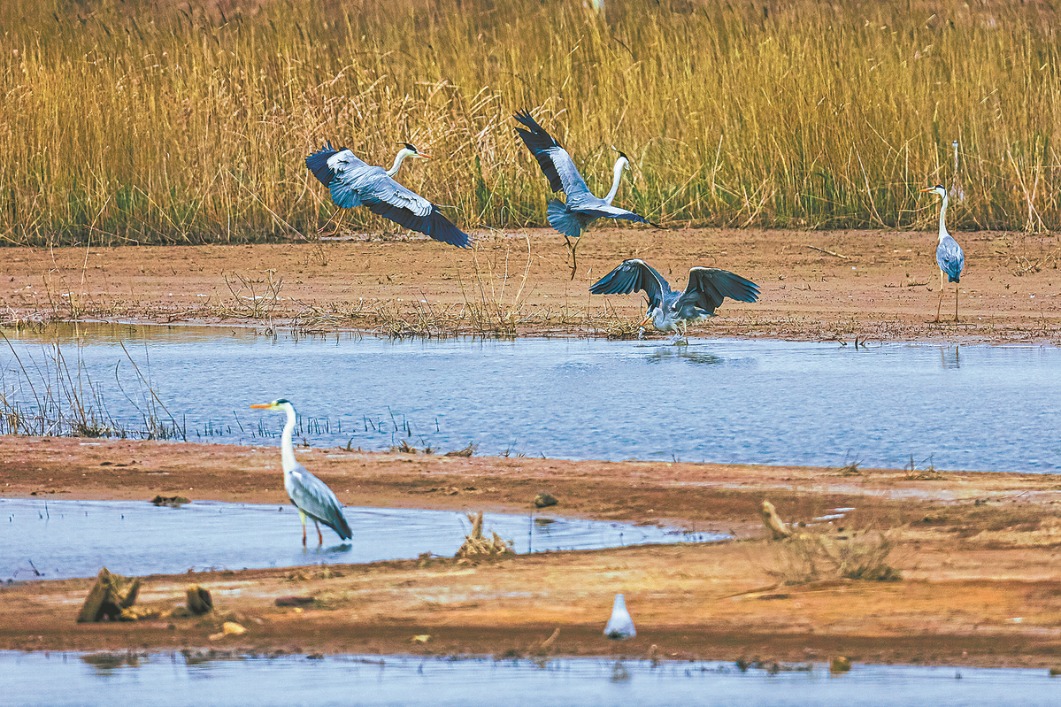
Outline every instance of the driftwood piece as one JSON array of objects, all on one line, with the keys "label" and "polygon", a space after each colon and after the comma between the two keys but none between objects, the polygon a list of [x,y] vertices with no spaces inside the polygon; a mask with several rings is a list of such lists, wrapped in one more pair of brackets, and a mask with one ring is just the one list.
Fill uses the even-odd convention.
[{"label": "driftwood piece", "polygon": [[203,615],[212,611],[213,609],[212,597],[209,591],[199,585],[189,585],[186,589],[186,602],[188,610],[194,615]]},{"label": "driftwood piece", "polygon": [[140,578],[130,578],[110,573],[106,568],[102,568],[82,607],[77,619],[78,623],[97,622],[107,619],[114,620],[119,618],[123,610],[133,606],[136,600],[140,586]]},{"label": "driftwood piece", "polygon": [[785,539],[792,536],[793,532],[780,518],[777,513],[773,504],[767,500],[762,501],[762,520],[767,529],[771,531],[772,539],[777,540]]}]

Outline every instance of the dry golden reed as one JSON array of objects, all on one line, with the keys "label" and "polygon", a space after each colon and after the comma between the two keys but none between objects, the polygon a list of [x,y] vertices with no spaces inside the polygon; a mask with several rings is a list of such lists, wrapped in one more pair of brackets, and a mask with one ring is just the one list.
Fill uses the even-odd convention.
[{"label": "dry golden reed", "polygon": [[[927,228],[936,215],[933,201],[917,194],[920,186],[959,178],[967,198],[951,211],[955,227],[1039,230],[1061,228],[1061,44],[1059,11],[1046,2],[892,0],[824,3],[816,0],[608,0],[601,16],[574,0],[7,0],[0,7],[0,242],[12,243],[230,242],[315,236],[319,229],[381,228],[383,222],[361,210],[338,214],[302,165],[303,156],[326,138],[350,147],[372,164],[389,164],[400,141],[411,141],[437,158],[405,167],[401,180],[441,204],[465,229],[543,224],[547,184],[512,132],[511,112],[528,106],[571,151],[593,188],[605,190],[615,145],[630,155],[634,168],[618,200],[657,221],[736,226]],[[960,173],[955,175],[951,143],[960,140]]]}]

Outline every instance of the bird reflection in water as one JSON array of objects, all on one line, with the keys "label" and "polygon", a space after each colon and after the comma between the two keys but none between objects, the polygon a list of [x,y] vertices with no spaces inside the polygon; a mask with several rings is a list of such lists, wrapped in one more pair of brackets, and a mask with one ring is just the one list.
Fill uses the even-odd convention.
[{"label": "bird reflection in water", "polygon": [[682,360],[693,365],[721,365],[725,360],[716,355],[687,346],[680,347],[668,347],[658,349],[647,356],[647,362],[656,364],[676,360]]},{"label": "bird reflection in water", "polygon": [[959,346],[954,346],[953,348],[943,347],[940,349],[941,363],[941,368],[946,369],[960,369],[960,357]]}]

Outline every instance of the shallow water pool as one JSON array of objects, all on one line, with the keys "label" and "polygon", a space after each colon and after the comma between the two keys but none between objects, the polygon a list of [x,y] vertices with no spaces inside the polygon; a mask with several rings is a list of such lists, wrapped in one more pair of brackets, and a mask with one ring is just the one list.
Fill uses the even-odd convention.
[{"label": "shallow water pool", "polygon": [[[443,511],[346,507],[345,512],[353,532],[353,540],[343,544],[331,530],[322,527],[326,544],[318,549],[312,523],[309,527],[310,547],[303,549],[297,511],[291,506],[194,502],[178,508],[156,507],[147,502],[78,501],[22,499],[0,499],[0,579],[34,580],[93,576],[104,566],[118,574],[141,575],[210,570],[358,563],[415,558],[424,553],[453,557],[471,526],[465,514]],[[724,536],[706,533],[687,533],[658,527],[551,517],[544,514],[526,515],[484,514],[484,532],[495,531],[519,553],[567,550],[584,550],[645,544],[718,541]]]}]

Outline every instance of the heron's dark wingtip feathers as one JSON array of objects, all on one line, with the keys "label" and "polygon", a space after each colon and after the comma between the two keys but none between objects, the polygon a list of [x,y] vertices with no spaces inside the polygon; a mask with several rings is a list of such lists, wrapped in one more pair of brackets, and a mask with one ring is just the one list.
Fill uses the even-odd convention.
[{"label": "heron's dark wingtip feathers", "polygon": [[350,540],[353,536],[352,531],[341,509],[338,509],[336,513],[337,516],[335,525],[331,526],[342,540]]},{"label": "heron's dark wingtip feathers", "polygon": [[[760,294],[759,286],[755,283],[734,273],[722,269],[697,267],[690,270],[690,285],[699,287],[708,286],[713,286],[722,297],[746,303],[753,303],[758,301]],[[699,281],[703,275],[703,281]]]},{"label": "heron's dark wingtip feathers", "polygon": [[313,153],[306,157],[305,162],[307,167],[323,185],[328,186],[334,177],[334,173],[328,166],[328,160],[340,151],[332,147],[330,140],[326,142],[319,151]]},{"label": "heron's dark wingtip feathers", "polygon": [[639,259],[627,259],[590,287],[590,293],[595,294],[628,294],[636,290],[640,277],[640,269],[645,263]]},{"label": "heron's dark wingtip feathers", "polygon": [[472,242],[470,236],[462,231],[446,218],[437,207],[433,205],[431,214],[428,221],[426,234],[436,240],[461,248],[468,248]]}]

